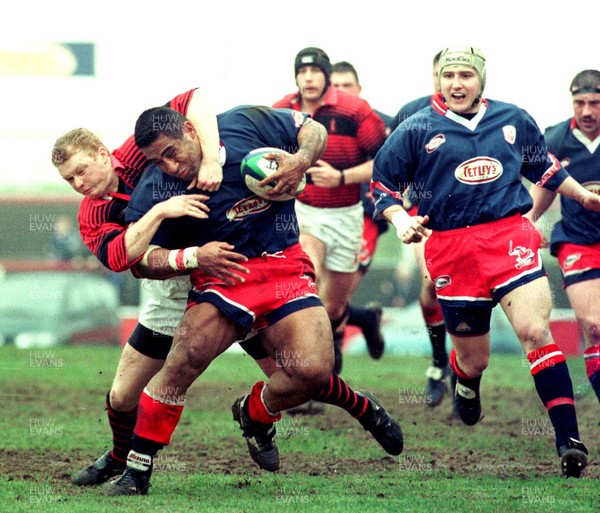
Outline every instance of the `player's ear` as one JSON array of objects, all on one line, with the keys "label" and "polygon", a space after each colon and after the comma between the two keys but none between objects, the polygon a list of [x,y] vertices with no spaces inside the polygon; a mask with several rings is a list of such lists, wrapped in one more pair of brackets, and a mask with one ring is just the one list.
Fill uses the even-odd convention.
[{"label": "player's ear", "polygon": [[110,151],[109,153],[108,149],[103,146],[100,146],[98,150],[98,155],[99,155],[104,158],[106,158],[110,156]]},{"label": "player's ear", "polygon": [[193,124],[188,120],[186,120],[183,125],[182,129],[184,134],[188,133],[187,134],[193,137],[196,136],[196,130]]}]

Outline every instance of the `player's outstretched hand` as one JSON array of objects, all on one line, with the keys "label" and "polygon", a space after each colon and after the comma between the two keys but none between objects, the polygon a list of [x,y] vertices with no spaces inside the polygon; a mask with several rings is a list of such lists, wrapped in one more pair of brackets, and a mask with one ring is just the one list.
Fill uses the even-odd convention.
[{"label": "player's outstretched hand", "polygon": [[169,199],[155,205],[155,208],[159,208],[164,218],[176,218],[185,216],[189,216],[201,219],[207,219],[210,208],[203,203],[209,199],[207,195],[194,194],[188,195],[178,195],[170,197]]},{"label": "player's outstretched hand", "polygon": [[198,176],[191,181],[188,190],[195,187],[195,188],[209,192],[213,192],[218,190],[223,178],[223,173],[222,168],[219,162],[217,162],[202,160]]},{"label": "player's outstretched hand", "polygon": [[196,250],[196,254],[198,262],[198,268],[201,272],[222,280],[228,285],[234,285],[238,282],[242,284],[245,280],[242,274],[248,274],[250,270],[239,264],[248,261],[247,257],[239,253],[233,251],[235,247],[225,242],[214,241],[201,246]]},{"label": "player's outstretched hand", "polygon": [[413,216],[412,218],[413,222],[404,233],[401,238],[401,239],[405,244],[416,243],[420,242],[425,238],[429,236],[432,231],[424,226],[429,222],[429,215],[424,216]]},{"label": "player's outstretched hand", "polygon": [[395,212],[390,220],[396,229],[396,235],[404,244],[416,243],[421,242],[424,238],[429,236],[432,231],[424,226],[429,222],[429,216],[410,216],[402,209],[400,209]]}]

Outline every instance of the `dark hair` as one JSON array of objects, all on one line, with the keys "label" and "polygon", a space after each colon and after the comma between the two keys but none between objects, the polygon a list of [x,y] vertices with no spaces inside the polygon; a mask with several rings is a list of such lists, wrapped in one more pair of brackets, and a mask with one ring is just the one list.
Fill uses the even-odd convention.
[{"label": "dark hair", "polygon": [[433,65],[434,67],[439,63],[443,50],[441,50],[437,53],[436,53],[433,59]]},{"label": "dark hair", "polygon": [[177,111],[167,107],[162,106],[152,108],[145,111],[138,117],[135,126],[135,142],[139,148],[146,148],[152,144],[162,135],[172,139],[183,139],[183,125],[188,119]]},{"label": "dark hair", "polygon": [[588,69],[578,73],[573,79],[570,86],[570,90],[572,94],[587,93],[600,93],[600,71],[592,69]]},{"label": "dark hair", "polygon": [[332,67],[333,72],[346,73],[352,73],[358,85],[360,83],[359,78],[356,70],[354,66],[350,63],[346,61],[340,61],[336,63]]}]

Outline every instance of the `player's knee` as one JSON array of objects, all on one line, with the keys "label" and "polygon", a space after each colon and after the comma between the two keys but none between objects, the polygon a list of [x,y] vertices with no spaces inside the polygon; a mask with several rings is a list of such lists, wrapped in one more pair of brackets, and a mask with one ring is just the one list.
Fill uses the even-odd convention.
[{"label": "player's knee", "polygon": [[489,363],[489,355],[480,353],[471,353],[466,355],[462,355],[459,359],[459,364],[460,370],[468,376],[476,377],[482,375],[487,368]]},{"label": "player's knee", "polygon": [[533,349],[545,346],[552,341],[549,326],[542,323],[533,323],[529,324],[523,323],[515,327],[515,333],[526,349],[531,348]]},{"label": "player's knee", "polygon": [[314,358],[306,359],[302,364],[288,368],[288,373],[302,390],[307,391],[315,391],[319,390],[325,386],[331,374],[333,367],[333,353],[330,358],[327,354],[323,358],[313,359]]},{"label": "player's knee", "polygon": [[600,322],[598,319],[591,317],[578,317],[579,324],[583,328],[587,344],[591,347],[600,344]]},{"label": "player's knee", "polygon": [[117,387],[110,388],[109,398],[110,406],[113,410],[121,412],[130,411],[138,405],[141,392],[130,387]]}]

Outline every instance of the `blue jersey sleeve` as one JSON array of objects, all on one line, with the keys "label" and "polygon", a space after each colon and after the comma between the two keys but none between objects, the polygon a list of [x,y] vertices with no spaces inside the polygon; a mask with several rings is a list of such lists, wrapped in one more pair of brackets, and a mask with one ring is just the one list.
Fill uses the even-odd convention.
[{"label": "blue jersey sleeve", "polygon": [[377,153],[374,160],[371,187],[371,191],[375,205],[373,216],[375,220],[382,218],[382,212],[391,206],[396,205],[403,206],[402,194],[409,185],[411,165],[408,159],[401,155],[410,155],[406,138],[401,131],[396,130]]},{"label": "blue jersey sleeve", "polygon": [[522,158],[521,174],[530,181],[539,186],[555,191],[569,175],[556,158],[549,152],[544,136],[531,116],[523,111],[525,119],[525,130],[528,143],[521,146]]}]

